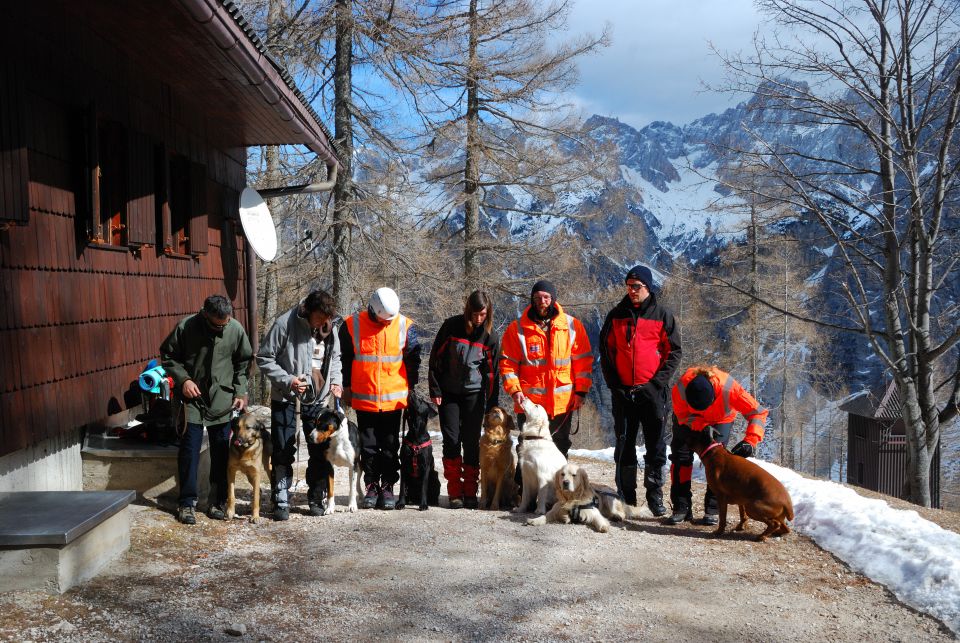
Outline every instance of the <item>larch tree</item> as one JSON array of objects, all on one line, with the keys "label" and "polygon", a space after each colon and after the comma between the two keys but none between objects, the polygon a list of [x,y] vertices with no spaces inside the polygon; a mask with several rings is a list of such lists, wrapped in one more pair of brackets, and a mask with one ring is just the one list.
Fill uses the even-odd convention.
[{"label": "larch tree", "polygon": [[[930,506],[930,466],[944,423],[956,417],[960,400],[960,310],[956,305],[959,259],[955,213],[957,190],[956,130],[960,113],[960,34],[957,2],[946,0],[762,0],[757,4],[784,30],[756,39],[754,54],[724,57],[733,77],[732,89],[754,92],[758,109],[744,126],[750,137],[735,152],[750,165],[764,169],[774,189],[755,188],[761,198],[778,201],[818,224],[835,245],[836,278],[830,281],[847,303],[840,316],[793,314],[800,319],[863,336],[897,382],[907,437],[906,496],[918,504]],[[828,129],[842,136],[844,151],[833,146],[804,146],[789,137],[773,138],[755,124]],[[937,367],[943,367],[949,394],[937,396]],[[767,301],[789,315],[795,312]]]},{"label": "larch tree", "polygon": [[521,256],[526,249],[513,241],[515,219],[524,215],[552,215],[562,217],[571,214],[557,198],[562,191],[597,183],[602,172],[592,141],[581,130],[581,123],[561,97],[577,80],[575,61],[607,43],[607,34],[557,42],[554,35],[563,28],[571,4],[566,0],[538,4],[527,0],[412,0],[397,4],[397,18],[383,28],[392,51],[400,51],[391,77],[410,102],[410,111],[420,122],[427,168],[422,174],[432,198],[421,201],[421,217],[438,222],[441,236],[452,227],[462,241],[462,285],[465,291],[478,287],[502,287],[512,276],[498,274],[506,256]]}]

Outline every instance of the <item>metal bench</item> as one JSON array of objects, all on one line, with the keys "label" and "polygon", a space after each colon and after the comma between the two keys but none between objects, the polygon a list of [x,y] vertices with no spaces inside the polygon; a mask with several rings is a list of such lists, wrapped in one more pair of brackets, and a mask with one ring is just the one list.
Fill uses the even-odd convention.
[{"label": "metal bench", "polygon": [[95,576],[105,566],[128,549],[130,542],[130,520],[128,506],[137,495],[131,490],[116,491],[34,491],[0,493],[0,590],[42,589],[52,593],[60,593]]}]

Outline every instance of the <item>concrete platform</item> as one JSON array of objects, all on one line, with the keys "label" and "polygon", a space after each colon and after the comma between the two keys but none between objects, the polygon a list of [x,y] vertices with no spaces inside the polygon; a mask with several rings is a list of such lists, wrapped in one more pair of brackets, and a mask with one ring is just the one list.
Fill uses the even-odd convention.
[{"label": "concrete platform", "polygon": [[130,520],[128,506],[137,495],[131,490],[118,491],[84,492],[76,491],[18,492],[0,493],[0,590],[40,589],[53,593],[60,593],[95,576],[101,569],[128,549],[130,541]]},{"label": "concrete platform", "polygon": [[[135,409],[111,417],[98,426],[89,427],[85,434],[81,450],[83,489],[90,491],[132,489],[137,493],[137,503],[152,504],[173,511],[178,505],[177,457],[178,445],[170,443],[153,443],[137,439],[112,437],[109,430],[115,426],[123,426],[136,415]],[[198,508],[205,511],[209,487],[209,453],[207,436],[205,431],[201,448],[197,482],[199,499]]]}]

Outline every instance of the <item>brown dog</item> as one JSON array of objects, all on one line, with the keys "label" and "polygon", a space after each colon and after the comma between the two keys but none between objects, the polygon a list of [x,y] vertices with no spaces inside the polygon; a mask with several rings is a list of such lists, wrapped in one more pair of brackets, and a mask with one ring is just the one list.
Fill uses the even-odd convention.
[{"label": "brown dog", "polygon": [[230,521],[235,515],[235,480],[237,472],[242,472],[252,486],[251,497],[251,523],[258,523],[260,516],[260,497],[261,465],[270,480],[272,445],[267,421],[270,415],[270,409],[264,408],[245,413],[233,421],[230,442],[227,470],[227,498],[226,517]]},{"label": "brown dog", "polygon": [[514,475],[516,467],[516,456],[510,434],[516,429],[513,417],[504,409],[497,406],[486,413],[483,420],[484,432],[480,441],[481,497],[479,505],[481,509],[499,510],[502,502],[507,509],[513,504],[517,491]]},{"label": "brown dog", "polygon": [[740,521],[734,531],[744,530],[748,517],[764,522],[768,527],[756,540],[762,543],[769,536],[780,536],[791,532],[786,520],[793,520],[794,516],[791,498],[782,484],[769,473],[754,463],[728,452],[721,444],[714,441],[708,430],[690,432],[690,447],[698,454],[704,466],[708,486],[716,496],[719,508],[719,525],[714,535],[721,535],[725,532],[728,504],[739,505]]}]

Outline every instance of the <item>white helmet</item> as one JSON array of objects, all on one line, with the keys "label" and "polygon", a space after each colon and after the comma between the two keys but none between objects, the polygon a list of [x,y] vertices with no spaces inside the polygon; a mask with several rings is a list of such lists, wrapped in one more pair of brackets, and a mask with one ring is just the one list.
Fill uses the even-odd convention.
[{"label": "white helmet", "polygon": [[399,314],[400,306],[399,299],[395,291],[387,287],[381,287],[374,292],[369,303],[369,308],[373,314],[383,321],[389,321],[395,318]]}]

